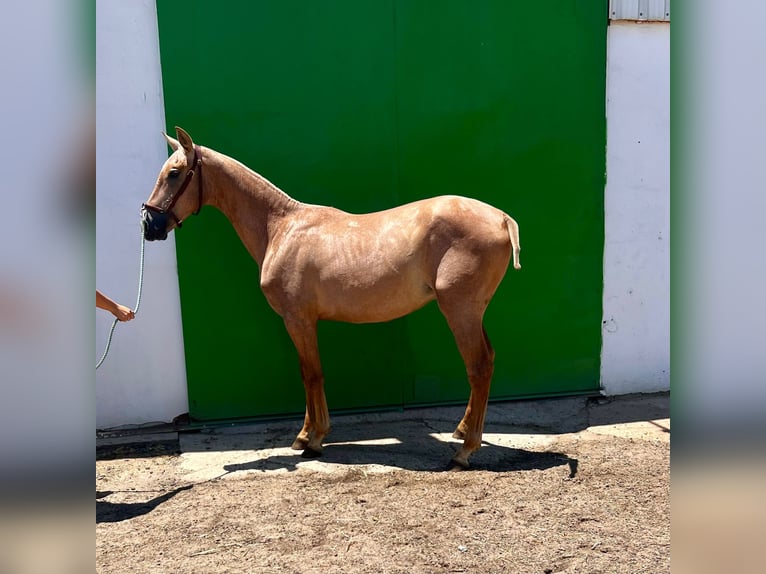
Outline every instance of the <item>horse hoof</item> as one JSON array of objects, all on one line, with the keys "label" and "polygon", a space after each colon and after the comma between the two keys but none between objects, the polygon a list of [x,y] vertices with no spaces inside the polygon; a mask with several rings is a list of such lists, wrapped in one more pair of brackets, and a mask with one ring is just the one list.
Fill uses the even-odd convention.
[{"label": "horse hoof", "polygon": [[447,470],[452,471],[458,471],[469,470],[470,466],[467,460],[461,460],[454,457],[448,464]]},{"label": "horse hoof", "polygon": [[303,451],[301,455],[302,458],[317,458],[321,456],[322,452],[309,447],[306,447]]},{"label": "horse hoof", "polygon": [[292,443],[291,448],[293,450],[302,450],[306,449],[308,444],[308,440],[304,439],[296,438],[294,442]]}]

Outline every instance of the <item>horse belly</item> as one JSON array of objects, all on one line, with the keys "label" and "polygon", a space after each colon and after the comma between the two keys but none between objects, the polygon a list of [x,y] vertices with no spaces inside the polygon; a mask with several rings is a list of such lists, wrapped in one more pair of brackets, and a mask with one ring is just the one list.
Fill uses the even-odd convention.
[{"label": "horse belly", "polygon": [[390,321],[408,314],[420,308],[435,298],[433,289],[419,273],[398,270],[388,273],[372,275],[358,272],[338,277],[326,277],[321,282],[319,302],[319,318],[323,319],[354,323],[369,323]]}]

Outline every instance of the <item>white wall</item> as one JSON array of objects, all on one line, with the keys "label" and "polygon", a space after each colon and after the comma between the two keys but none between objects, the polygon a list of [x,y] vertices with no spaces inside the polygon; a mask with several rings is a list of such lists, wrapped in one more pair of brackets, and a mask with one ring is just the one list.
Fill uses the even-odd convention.
[{"label": "white wall", "polygon": [[[96,287],[118,302],[133,307],[136,301],[139,266],[140,236],[139,209],[150,193],[168,151],[161,134],[165,125],[155,0],[132,0],[128,2],[97,0],[96,76],[97,84],[97,214]],[[167,241],[146,244],[143,294],[138,315],[132,322],[117,325],[109,354],[96,375],[96,428],[106,428],[127,424],[167,421],[188,410],[185,369],[174,240],[172,233]],[[99,309],[96,315],[96,348],[94,362],[101,356],[113,316]]]},{"label": "white wall", "polygon": [[608,395],[668,390],[670,381],[670,24],[661,22],[645,23],[619,21],[611,23],[608,34],[607,79],[607,181],[605,193],[605,235],[601,383],[604,392]]}]

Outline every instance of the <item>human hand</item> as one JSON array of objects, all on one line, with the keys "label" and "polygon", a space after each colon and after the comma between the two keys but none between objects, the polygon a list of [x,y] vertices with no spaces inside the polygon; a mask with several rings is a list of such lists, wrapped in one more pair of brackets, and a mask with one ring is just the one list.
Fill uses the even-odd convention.
[{"label": "human hand", "polygon": [[116,318],[120,321],[129,321],[135,318],[135,314],[133,310],[125,306],[118,304],[112,312]]}]

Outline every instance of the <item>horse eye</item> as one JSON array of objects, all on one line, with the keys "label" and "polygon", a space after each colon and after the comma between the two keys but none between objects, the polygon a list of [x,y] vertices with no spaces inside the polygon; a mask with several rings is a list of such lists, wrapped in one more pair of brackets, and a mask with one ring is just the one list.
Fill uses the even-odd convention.
[{"label": "horse eye", "polygon": [[180,172],[178,169],[171,169],[168,173],[168,177],[172,179],[177,178]]}]

